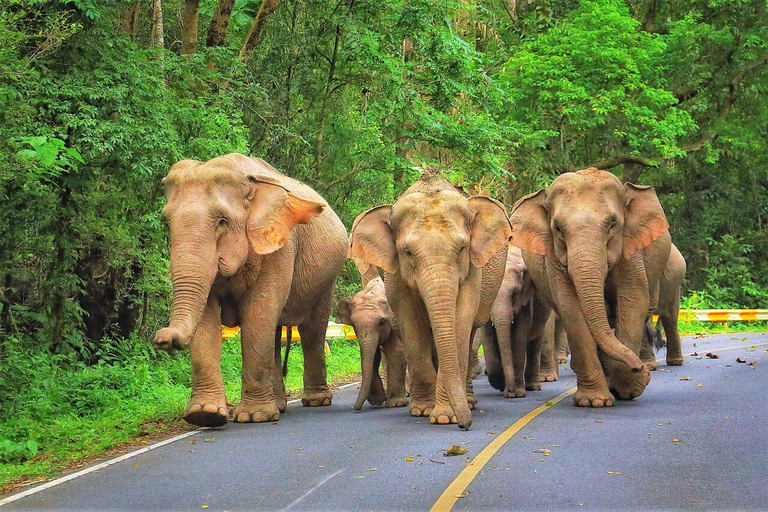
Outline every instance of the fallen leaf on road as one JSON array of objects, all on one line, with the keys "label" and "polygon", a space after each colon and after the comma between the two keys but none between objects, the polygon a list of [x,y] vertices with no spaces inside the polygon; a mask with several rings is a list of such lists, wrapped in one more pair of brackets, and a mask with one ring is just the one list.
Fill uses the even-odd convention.
[{"label": "fallen leaf on road", "polygon": [[217,440],[216,439],[214,436],[213,438],[205,439],[205,442],[209,443],[213,443]]},{"label": "fallen leaf on road", "polygon": [[370,468],[366,470],[370,472],[374,471],[377,471],[377,468]]},{"label": "fallen leaf on road", "polygon": [[490,435],[494,435],[498,433],[492,431],[488,431],[487,434]]},{"label": "fallen leaf on road", "polygon": [[678,443],[681,442],[680,440],[675,438],[676,439],[672,439],[672,442]]},{"label": "fallen leaf on road", "polygon": [[411,456],[404,458],[404,461],[409,462],[409,461],[413,461],[413,457]]},{"label": "fallen leaf on road", "polygon": [[742,360],[741,358],[737,358],[736,361],[738,363],[746,363],[746,360]]},{"label": "fallen leaf on road", "polygon": [[720,356],[716,354],[709,352],[711,353],[707,353],[706,356],[707,357],[711,359],[719,359]]},{"label": "fallen leaf on road", "polygon": [[747,366],[751,366],[752,367],[756,366],[756,363],[755,362],[751,362],[747,364]]},{"label": "fallen leaf on road", "polygon": [[685,381],[691,380],[690,379],[690,377],[685,376],[683,377],[682,377],[678,380]]},{"label": "fallen leaf on road", "polygon": [[546,456],[548,456],[551,454],[550,450],[549,450],[545,448],[541,448],[543,449],[538,449],[533,453],[541,453]]},{"label": "fallen leaf on road", "polygon": [[703,385],[703,383],[699,383],[698,385],[697,383],[697,387],[702,387]]},{"label": "fallen leaf on road", "polygon": [[699,353],[695,352],[690,355],[694,356],[698,356],[698,354]]},{"label": "fallen leaf on road", "polygon": [[451,456],[460,455],[464,454],[468,452],[468,450],[457,445],[453,445],[447,450],[446,455],[447,456]]},{"label": "fallen leaf on road", "polygon": [[603,423],[603,420],[595,420],[595,423]]}]

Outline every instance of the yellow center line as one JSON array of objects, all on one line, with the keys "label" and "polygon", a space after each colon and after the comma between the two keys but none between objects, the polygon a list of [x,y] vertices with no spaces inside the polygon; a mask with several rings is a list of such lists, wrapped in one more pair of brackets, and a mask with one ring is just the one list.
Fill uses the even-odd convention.
[{"label": "yellow center line", "polygon": [[[450,511],[457,501],[463,497],[463,493],[472,481],[496,453],[517,433],[532,420],[564,399],[577,391],[577,386],[562,393],[551,400],[533,410],[518,420],[498,436],[479,453],[453,481],[446,489],[431,508],[429,512],[443,512]],[[761,343],[747,343],[743,345],[723,348],[710,349],[711,352],[715,352],[768,345],[768,341]],[[665,358],[659,358],[656,362],[664,362]],[[684,355],[690,356],[698,352],[692,352]]]}]

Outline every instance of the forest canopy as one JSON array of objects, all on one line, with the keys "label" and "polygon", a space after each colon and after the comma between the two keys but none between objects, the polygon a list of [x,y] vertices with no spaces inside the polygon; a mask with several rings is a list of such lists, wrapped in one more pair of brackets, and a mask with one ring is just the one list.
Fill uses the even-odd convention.
[{"label": "forest canopy", "polygon": [[[258,156],[320,191],[348,226],[362,210],[391,201],[418,175],[418,167],[435,166],[468,191],[490,194],[510,206],[521,196],[547,185],[559,173],[591,166],[612,171],[626,181],[655,186],[666,211],[674,240],[689,263],[684,293],[690,306],[768,308],[768,165],[768,16],[764,0],[594,1],[421,0],[376,2],[368,0],[125,0],[0,0],[0,226],[0,359],[19,346],[74,356],[90,365],[102,359],[114,342],[135,333],[144,340],[167,320],[169,295],[167,235],[159,214],[163,204],[161,180],[175,161],[184,158],[204,160],[233,151]],[[356,288],[358,279],[351,264],[339,280],[339,295]]]}]

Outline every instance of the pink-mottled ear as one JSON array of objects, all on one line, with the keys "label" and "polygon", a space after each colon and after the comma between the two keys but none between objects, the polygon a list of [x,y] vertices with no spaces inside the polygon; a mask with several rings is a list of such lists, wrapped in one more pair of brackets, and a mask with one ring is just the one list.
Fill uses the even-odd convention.
[{"label": "pink-mottled ear", "polygon": [[320,215],[327,204],[310,199],[301,197],[284,187],[278,180],[270,177],[251,174],[248,178],[252,185],[251,192],[250,209],[247,224],[247,236],[254,251],[258,254],[264,255],[273,253],[282,247],[291,235],[293,228],[299,224],[305,224],[311,221],[315,216]]},{"label": "pink-mottled ear", "polygon": [[512,233],[511,228],[505,207],[499,202],[487,196],[472,196],[468,200],[471,219],[470,248],[470,259],[473,265],[478,268],[484,267],[493,256],[507,244]]},{"label": "pink-mottled ear", "polygon": [[392,209],[392,205],[383,205],[371,209],[359,215],[354,223],[350,234],[348,256],[354,260],[360,259],[369,264],[378,267],[391,274],[397,273],[399,265],[393,233],[389,223],[389,219]]},{"label": "pink-mottled ear", "polygon": [[653,188],[648,186],[639,186],[629,183],[625,183],[627,202],[625,209],[625,220],[623,234],[623,255],[626,260],[637,251],[649,245],[660,236],[668,231],[669,227],[663,209]]},{"label": "pink-mottled ear", "polygon": [[514,205],[510,221],[512,225],[512,244],[524,251],[534,254],[546,256],[555,261],[552,234],[550,228],[549,216],[544,203],[546,196],[546,189],[542,189],[537,192],[524,196]]}]

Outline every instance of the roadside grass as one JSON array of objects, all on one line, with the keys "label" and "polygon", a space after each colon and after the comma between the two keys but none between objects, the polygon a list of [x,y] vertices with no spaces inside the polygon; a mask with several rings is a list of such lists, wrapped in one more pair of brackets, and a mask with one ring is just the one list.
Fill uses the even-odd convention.
[{"label": "roadside grass", "polygon": [[768,321],[747,322],[745,321],[719,322],[680,321],[678,324],[678,329],[681,336],[695,335],[700,334],[713,334],[739,332],[764,332],[768,331]]},{"label": "roadside grass", "polygon": [[[18,351],[0,367],[0,495],[17,489],[28,483],[46,479],[83,466],[99,458],[145,444],[149,441],[194,429],[180,418],[190,395],[190,367],[188,351],[172,354],[156,352],[144,340],[132,339],[123,342],[118,354],[101,354],[104,358],[100,364],[87,366],[68,357]],[[326,355],[329,384],[333,386],[354,380],[360,373],[359,350],[356,340],[337,339],[328,341],[331,353]],[[222,366],[228,402],[234,406],[239,402],[241,359],[239,338],[234,338],[223,342]],[[286,387],[293,399],[301,396],[303,363],[300,343],[294,342],[289,357],[289,372],[286,378]]]}]

